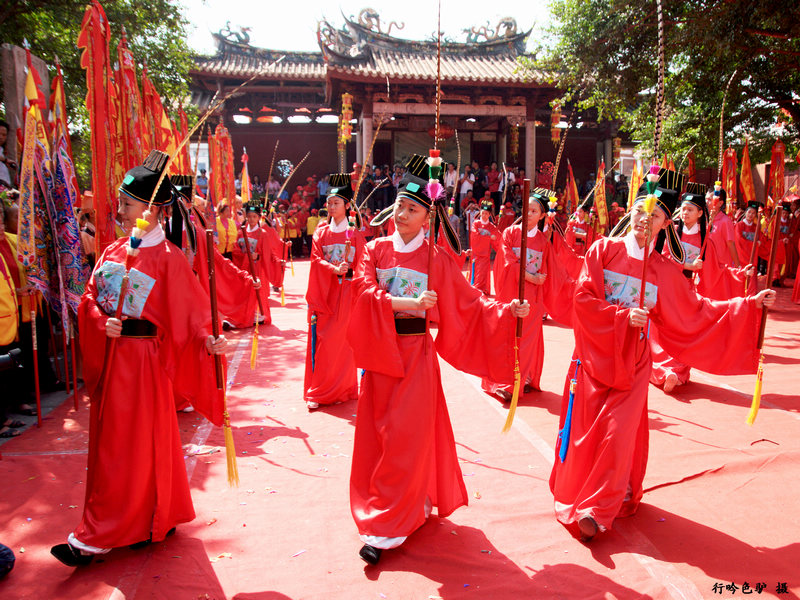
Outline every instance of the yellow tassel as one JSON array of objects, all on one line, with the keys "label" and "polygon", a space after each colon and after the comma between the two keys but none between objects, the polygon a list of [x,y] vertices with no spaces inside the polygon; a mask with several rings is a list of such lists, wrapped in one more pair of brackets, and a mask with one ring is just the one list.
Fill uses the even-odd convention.
[{"label": "yellow tassel", "polygon": [[230,486],[238,486],[239,480],[238,469],[236,459],[236,454],[231,426],[228,412],[227,409],[224,413],[224,430],[227,466],[227,472],[228,482]]},{"label": "yellow tassel", "polygon": [[291,273],[294,278],[295,273],[293,264],[293,260],[290,260]]},{"label": "yellow tassel", "polygon": [[648,215],[652,214],[654,210],[657,197],[653,194],[649,194],[645,200],[644,208]]},{"label": "yellow tassel", "polygon": [[285,305],[285,301],[284,288],[285,287],[281,286],[281,306],[284,307]]},{"label": "yellow tassel", "polygon": [[146,231],[148,228],[150,224],[146,219],[138,218],[137,218],[135,222],[136,227],[142,230],[142,231]]},{"label": "yellow tassel", "polygon": [[514,349],[515,355],[514,386],[510,405],[506,421],[501,432],[506,434],[510,429],[513,422],[518,401],[521,384],[521,376],[519,364],[519,338],[515,338],[515,344]]},{"label": "yellow tassel", "polygon": [[757,415],[760,405],[763,377],[763,352],[760,356],[755,389],[750,411],[747,418],[747,425],[753,425]]},{"label": "yellow tassel", "polygon": [[251,371],[255,369],[257,361],[258,347],[258,326],[259,314],[257,310],[256,313],[255,328],[253,333],[252,340],[250,359],[250,365]]}]

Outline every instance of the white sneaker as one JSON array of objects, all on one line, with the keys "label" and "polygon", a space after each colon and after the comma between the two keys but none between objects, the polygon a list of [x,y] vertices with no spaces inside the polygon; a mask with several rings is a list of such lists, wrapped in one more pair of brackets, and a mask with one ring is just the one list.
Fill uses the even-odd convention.
[{"label": "white sneaker", "polygon": [[184,408],[179,412],[187,413],[191,413],[195,411],[195,408],[192,406],[188,406]]},{"label": "white sneaker", "polygon": [[307,404],[307,408],[310,410],[318,409],[319,407],[319,403],[312,401],[307,401],[306,404]]}]

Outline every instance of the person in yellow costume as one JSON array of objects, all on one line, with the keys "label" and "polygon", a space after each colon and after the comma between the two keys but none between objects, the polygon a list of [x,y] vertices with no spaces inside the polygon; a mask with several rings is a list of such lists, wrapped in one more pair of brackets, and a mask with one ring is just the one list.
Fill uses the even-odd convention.
[{"label": "person in yellow costume", "polygon": [[225,257],[231,260],[233,256],[232,252],[236,242],[238,233],[236,220],[232,217],[228,201],[224,199],[218,204],[216,222],[218,238],[217,242],[220,253]]}]

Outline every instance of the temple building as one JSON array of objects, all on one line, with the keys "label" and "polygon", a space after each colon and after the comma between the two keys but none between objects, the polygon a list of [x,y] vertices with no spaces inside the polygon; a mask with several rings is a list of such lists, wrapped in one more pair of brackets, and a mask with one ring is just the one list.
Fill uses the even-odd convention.
[{"label": "temple building", "polygon": [[[248,32],[226,29],[216,34],[217,52],[215,56],[197,57],[192,72],[192,100],[201,110],[257,73],[257,77],[221,107],[211,121],[223,122],[231,134],[238,165],[242,147],[247,147],[250,173],[265,177],[275,145],[279,139],[278,158],[297,162],[310,149],[311,155],[298,171],[298,185],[309,175],[332,172],[356,162],[383,165],[403,164],[409,155],[433,147],[436,120],[437,40],[411,41],[392,36],[392,30],[403,26],[393,22],[385,26],[376,12],[367,8],[338,28],[327,21],[318,22],[319,52],[287,52],[250,46]],[[442,39],[440,66],[441,94],[438,143],[446,160],[463,165],[475,159],[482,166],[494,161],[524,168],[528,177],[556,159],[557,143],[551,139],[566,128],[571,112],[554,110],[550,102],[562,94],[540,75],[522,68],[517,59],[524,54],[530,31],[520,31],[513,18],[504,18],[492,29],[484,27],[468,30],[465,42]],[[564,184],[567,157],[580,181],[593,176],[602,157],[608,167],[620,157],[618,171],[629,172],[633,162],[632,150],[616,135],[616,126],[583,113],[576,115],[566,143],[557,183]],[[344,108],[353,135],[341,153],[339,121]]]}]

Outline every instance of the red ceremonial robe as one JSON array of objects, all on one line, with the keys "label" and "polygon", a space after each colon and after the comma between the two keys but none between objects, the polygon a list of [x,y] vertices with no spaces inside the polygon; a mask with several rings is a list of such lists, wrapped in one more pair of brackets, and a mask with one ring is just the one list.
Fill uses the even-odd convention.
[{"label": "red ceremonial robe", "polygon": [[[735,224],[735,242],[739,258],[740,264],[745,265],[750,264],[751,260],[752,247],[755,239],[756,226],[755,222],[749,223],[743,219]],[[754,263],[758,258],[757,254],[752,259]]]},{"label": "red ceremonial robe", "polygon": [[[798,262],[793,291],[792,298],[792,303],[800,304],[800,262]],[[798,252],[800,252],[800,242],[798,242]]]},{"label": "red ceremonial robe", "polygon": [[493,246],[499,251],[499,243],[500,234],[495,225],[490,221],[486,223],[477,218],[473,223],[470,232],[470,245],[472,257],[471,270],[471,283],[487,295],[491,293],[491,250]]},{"label": "red ceremonial robe", "polygon": [[[555,461],[550,480],[558,520],[566,524],[591,515],[602,530],[610,528],[615,518],[633,514],[642,498],[649,439],[647,404],[648,383],[651,371],[650,346],[639,338],[643,330],[629,326],[629,314],[632,307],[638,307],[642,261],[629,255],[625,238],[605,238],[595,243],[587,253],[585,266],[576,288],[574,329],[576,344],[563,395],[559,427],[563,429],[569,402],[569,380],[575,376],[577,358],[581,361],[578,370],[567,457],[563,463],[559,458],[560,437],[556,446]],[[736,298],[726,302],[708,300],[697,296],[677,265],[660,254],[651,254],[648,264],[646,300],[653,326],[658,328],[660,342],[667,351],[684,363],[718,374],[755,373],[758,360],[756,341],[761,312],[752,298]]]},{"label": "red ceremonial robe", "polygon": [[[262,284],[258,291],[265,314],[265,324],[271,324],[271,315],[269,307],[269,285],[271,274],[271,257],[272,253],[265,227],[258,226],[251,231],[250,226],[247,224],[247,233],[255,272],[254,276],[258,278]],[[250,265],[244,242],[244,236],[240,227],[238,231],[238,236],[233,251],[233,263],[242,271],[250,274]],[[252,317],[248,326],[253,324]]]},{"label": "red ceremonial robe", "polygon": [[[214,249],[214,261],[217,291],[217,304],[220,317],[229,322],[236,328],[253,327],[257,308],[256,291],[253,286],[253,280],[249,273],[236,267],[234,263],[222,256],[215,244]],[[207,247],[204,230],[195,224],[197,239],[197,251],[194,257],[192,267],[201,286],[207,295],[210,293],[208,267]],[[267,325],[271,323],[268,306],[265,302],[264,307],[267,312],[265,319]],[[265,281],[262,286],[266,285]]]},{"label": "red ceremonial robe", "polygon": [[121,238],[107,248],[100,257],[79,306],[78,317],[85,384],[91,398],[90,431],[86,495],[82,518],[73,535],[82,543],[101,548],[121,547],[151,538],[155,542],[163,540],[170,529],[194,518],[172,391],[188,399],[205,416],[216,425],[222,425],[222,403],[216,389],[213,357],[206,352],[205,343],[211,332],[210,302],[179,249],[163,240],[153,246],[143,247],[160,230],[147,233],[130,272],[130,284],[123,315],[152,322],[157,328],[156,338],[119,337],[116,341],[101,422],[99,418],[99,381],[103,366],[106,320],[114,314],[119,298],[128,238]]},{"label": "red ceremonial robe", "polygon": [[436,248],[432,284],[439,298],[430,318],[439,325],[435,346],[431,335],[397,335],[390,296],[419,297],[428,287],[428,241],[415,250],[404,253],[394,249],[395,236],[369,241],[353,282],[357,289],[348,335],[358,365],[365,369],[358,402],[350,487],[351,510],[361,535],[389,537],[408,536],[425,522],[427,498],[443,518],[468,502],[441,382],[437,353],[457,369],[504,383],[513,381],[513,343],[515,319],[507,307],[483,297],[481,292],[467,283],[454,261]]},{"label": "red ceremonial robe", "polygon": [[[547,276],[542,286],[525,281],[525,299],[530,305],[530,314],[523,322],[522,336],[519,351],[519,365],[522,384],[529,383],[534,390],[540,390],[540,380],[543,366],[544,348],[542,325],[542,315],[552,307],[563,318],[562,313],[567,313],[572,311],[559,311],[559,307],[568,305],[561,296],[562,287],[567,278],[566,273],[557,267],[555,254],[545,233],[536,228],[534,236],[528,235],[526,251],[527,255],[526,271],[531,274],[541,273]],[[518,224],[506,229],[502,235],[502,254],[498,254],[496,261],[502,264],[496,283],[498,300],[507,303],[519,296],[519,277],[522,225]],[[495,393],[501,389],[509,392],[513,391],[513,384],[498,384],[485,377],[482,381],[482,389],[489,393]]]},{"label": "red ceremonial robe", "polygon": [[[352,351],[346,339],[352,303],[352,279],[345,276],[340,278],[333,270],[343,260],[346,242],[349,234],[350,240],[347,262],[354,267],[359,263],[366,242],[360,231],[348,232],[346,219],[342,231],[334,231],[328,223],[318,227],[313,236],[308,288],[307,293],[309,331],[306,356],[304,384],[304,400],[322,405],[356,399],[358,394],[357,368]],[[312,335],[312,317],[316,317],[315,334]]]},{"label": "red ceremonial robe", "polygon": [[565,232],[565,239],[568,246],[579,256],[583,256],[594,241],[595,233],[589,223],[585,221],[578,221],[576,217],[571,217],[567,224]]},{"label": "red ceremonial robe", "polygon": [[279,233],[275,228],[268,226],[263,226],[263,232],[266,237],[270,251],[269,259],[266,265],[269,283],[275,287],[282,288],[284,281],[285,265],[291,245],[290,241],[281,239]]}]

